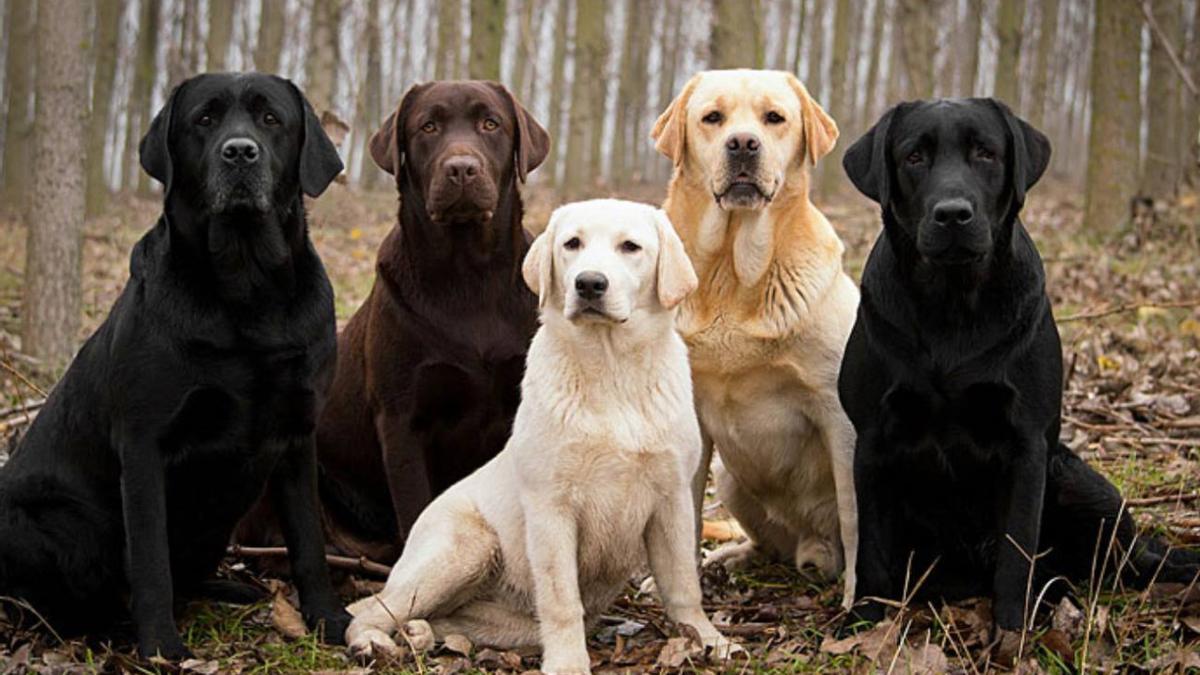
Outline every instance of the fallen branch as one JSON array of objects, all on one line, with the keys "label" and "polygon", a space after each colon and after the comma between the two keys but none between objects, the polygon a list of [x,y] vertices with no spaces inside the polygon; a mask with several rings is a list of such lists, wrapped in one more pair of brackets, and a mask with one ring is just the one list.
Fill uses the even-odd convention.
[{"label": "fallen branch", "polygon": [[40,396],[47,397],[48,393],[30,380],[24,375],[13,367],[4,359],[0,359],[0,367],[7,371]]},{"label": "fallen branch", "polygon": [[25,402],[24,404],[0,410],[0,419],[6,419],[10,416],[34,411],[40,409],[45,403],[45,398]]},{"label": "fallen branch", "polygon": [[[391,571],[392,567],[369,560],[365,557],[356,558],[327,554],[325,558],[331,567],[387,578]],[[285,557],[289,554],[285,547],[247,547],[234,544],[227,548],[227,554],[231,556],[253,558],[260,557]]]},{"label": "fallen branch", "polygon": [[1158,495],[1139,498],[1131,498],[1125,500],[1129,505],[1136,506],[1143,506],[1167,503],[1186,502],[1200,499],[1200,494],[1192,493],[1177,493],[1168,495]]},{"label": "fallen branch", "polygon": [[1200,306],[1200,298],[1180,301],[1164,302],[1153,302],[1143,301],[1135,303],[1124,304],[1100,310],[1094,310],[1055,319],[1059,324],[1071,322],[1095,319],[1145,308],[1170,309],[1175,308],[1191,308]]}]

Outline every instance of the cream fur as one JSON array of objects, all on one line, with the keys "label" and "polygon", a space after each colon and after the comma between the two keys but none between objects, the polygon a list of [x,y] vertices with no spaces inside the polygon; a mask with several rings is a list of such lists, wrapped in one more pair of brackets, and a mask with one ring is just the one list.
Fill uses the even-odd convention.
[{"label": "cream fur", "polygon": [[[383,592],[350,606],[355,618],[345,636],[353,651],[392,650],[397,626],[421,640],[456,632],[478,643],[506,648],[540,643],[544,651],[542,670],[549,673],[589,673],[585,627],[612,603],[633,574],[649,562],[672,620],[689,625],[722,657],[740,648],[720,635],[703,612],[694,555],[695,527],[689,484],[700,463],[701,447],[685,344],[673,329],[674,310],[663,304],[680,301],[697,283],[679,239],[661,211],[645,205],[598,199],[559,208],[523,265],[526,282],[543,295],[542,324],[531,344],[512,438],[496,458],[437,498],[420,516]],[[602,272],[610,279],[603,317],[575,314],[574,276],[584,271]],[[632,254],[619,247],[632,240],[642,248]],[[563,245],[574,237],[582,244],[572,252]]]}]

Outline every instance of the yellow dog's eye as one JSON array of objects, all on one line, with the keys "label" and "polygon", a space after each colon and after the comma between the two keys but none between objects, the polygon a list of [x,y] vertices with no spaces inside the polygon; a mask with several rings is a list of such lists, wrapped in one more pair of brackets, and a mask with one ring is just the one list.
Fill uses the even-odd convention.
[{"label": "yellow dog's eye", "polygon": [[581,246],[581,240],[577,237],[573,237],[564,243],[564,248],[571,250],[578,250]]},{"label": "yellow dog's eye", "polygon": [[486,118],[482,124],[482,128],[486,131],[494,131],[499,128],[499,123],[495,120],[491,118]]},{"label": "yellow dog's eye", "polygon": [[625,240],[620,246],[621,251],[625,253],[634,253],[641,250],[643,248],[638,244],[630,240]]},{"label": "yellow dog's eye", "polygon": [[766,114],[765,119],[766,123],[774,125],[779,124],[785,122],[785,118],[781,115],[775,111],[771,111]]},{"label": "yellow dog's eye", "polygon": [[718,111],[712,111],[702,117],[702,122],[709,124],[719,124],[724,118],[722,114]]},{"label": "yellow dog's eye", "polygon": [[437,130],[437,126],[435,122],[431,121],[426,121],[420,128],[422,132],[427,133],[432,133]]}]

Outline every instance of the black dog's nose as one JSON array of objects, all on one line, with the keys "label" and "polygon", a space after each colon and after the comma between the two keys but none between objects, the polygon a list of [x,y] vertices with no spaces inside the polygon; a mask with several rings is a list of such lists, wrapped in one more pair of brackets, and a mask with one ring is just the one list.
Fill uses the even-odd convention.
[{"label": "black dog's nose", "polygon": [[597,272],[582,272],[575,278],[575,287],[578,294],[584,299],[593,300],[600,298],[605,292],[608,287],[608,280],[604,274]]},{"label": "black dog's nose", "polygon": [[725,145],[727,149],[731,154],[746,155],[756,155],[761,146],[761,142],[759,138],[753,134],[746,133],[732,134],[727,140]]},{"label": "black dog's nose", "polygon": [[444,164],[445,177],[451,182],[457,185],[465,185],[474,181],[479,174],[481,167],[480,161],[474,157],[468,155],[449,158]]},{"label": "black dog's nose", "polygon": [[226,141],[221,148],[221,157],[228,163],[236,165],[247,165],[255,163],[258,159],[260,154],[260,148],[256,142],[248,138],[234,138]]},{"label": "black dog's nose", "polygon": [[971,222],[973,218],[973,208],[967,200],[959,198],[942,200],[934,205],[933,216],[936,223],[944,226],[965,225]]}]

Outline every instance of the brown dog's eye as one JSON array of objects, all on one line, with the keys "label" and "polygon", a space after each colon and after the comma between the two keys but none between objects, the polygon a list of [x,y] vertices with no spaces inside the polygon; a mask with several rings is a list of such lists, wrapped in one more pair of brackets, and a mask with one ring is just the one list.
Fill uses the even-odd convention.
[{"label": "brown dog's eye", "polygon": [[573,237],[564,243],[564,247],[568,250],[578,250],[581,246],[581,240],[577,237]]},{"label": "brown dog's eye", "polygon": [[718,111],[713,111],[702,117],[702,122],[709,124],[719,124],[723,119],[723,115]]},{"label": "brown dog's eye", "polygon": [[437,129],[437,125],[432,121],[428,121],[420,127],[421,131],[427,133],[434,133]]},{"label": "brown dog's eye", "polygon": [[995,153],[988,149],[983,147],[977,147],[974,153],[976,158],[982,161],[989,162],[994,161],[996,158]]},{"label": "brown dog's eye", "polygon": [[198,119],[196,123],[198,126],[207,127],[212,125],[213,121],[212,117],[208,115],[203,115]]},{"label": "brown dog's eye", "polygon": [[263,120],[264,123],[269,126],[275,126],[280,124],[280,121],[277,116],[269,112],[264,115]]},{"label": "brown dog's eye", "polygon": [[495,120],[491,118],[485,118],[482,124],[482,128],[486,131],[494,131],[499,128],[499,123]]},{"label": "brown dog's eye", "polygon": [[924,160],[924,156],[922,152],[918,151],[914,151],[907,156],[905,160],[907,164],[914,166],[920,165]]},{"label": "brown dog's eye", "polygon": [[765,115],[765,120],[767,124],[780,124],[784,122],[785,118],[781,115],[774,111],[770,111]]},{"label": "brown dog's eye", "polygon": [[620,246],[621,251],[625,253],[634,253],[641,250],[643,248],[638,244],[630,240],[625,240]]}]

